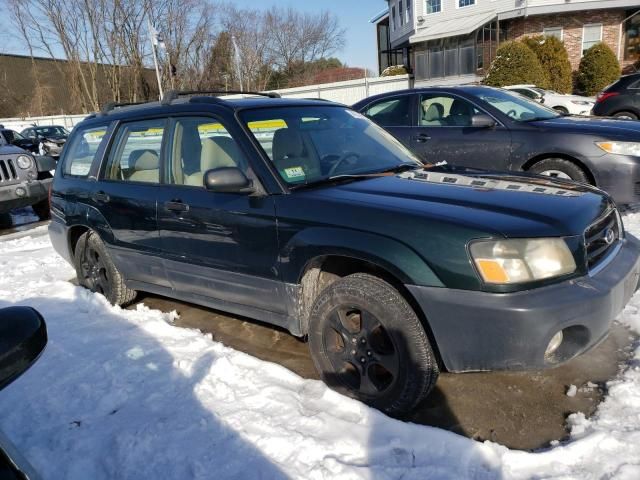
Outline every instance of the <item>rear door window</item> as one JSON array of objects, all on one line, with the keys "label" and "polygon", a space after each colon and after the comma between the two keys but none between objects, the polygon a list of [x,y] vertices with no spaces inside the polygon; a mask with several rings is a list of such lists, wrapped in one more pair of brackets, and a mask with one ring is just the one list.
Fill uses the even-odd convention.
[{"label": "rear door window", "polygon": [[160,159],[166,122],[165,118],[152,120],[136,121],[122,125],[116,135],[114,146],[111,150],[104,174],[104,180],[151,183],[160,183]]},{"label": "rear door window", "polygon": [[74,177],[88,177],[90,171],[97,152],[102,143],[106,141],[107,125],[102,125],[96,127],[81,129],[74,135],[69,143],[65,148],[66,152],[65,161],[63,167],[63,175]]},{"label": "rear door window", "polygon": [[364,114],[378,124],[384,127],[388,127],[411,126],[411,105],[410,103],[411,95],[401,95],[403,96],[394,97],[390,99],[386,99],[373,104],[366,109]]}]

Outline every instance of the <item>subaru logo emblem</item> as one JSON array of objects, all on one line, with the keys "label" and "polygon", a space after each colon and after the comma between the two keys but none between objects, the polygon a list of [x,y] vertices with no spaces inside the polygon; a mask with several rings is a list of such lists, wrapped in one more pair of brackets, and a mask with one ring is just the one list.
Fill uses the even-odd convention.
[{"label": "subaru logo emblem", "polygon": [[607,245],[611,245],[615,240],[615,233],[613,229],[609,228],[608,227],[605,231],[604,239]]}]

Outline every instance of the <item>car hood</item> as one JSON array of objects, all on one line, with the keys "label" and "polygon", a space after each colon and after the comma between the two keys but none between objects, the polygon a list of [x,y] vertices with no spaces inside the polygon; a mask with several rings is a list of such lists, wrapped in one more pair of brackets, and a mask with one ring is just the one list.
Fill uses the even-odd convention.
[{"label": "car hood", "polygon": [[12,145],[0,145],[0,155],[11,155],[24,154],[25,150],[22,148]]},{"label": "car hood", "polygon": [[66,137],[64,136],[48,136],[43,138],[46,141],[57,143],[62,143],[66,142]]},{"label": "car hood", "polygon": [[315,194],[354,204],[369,204],[397,212],[446,222],[505,237],[533,237],[582,235],[587,227],[613,204],[607,194],[591,186],[533,175],[514,175],[509,173],[480,171],[454,167],[438,167],[389,176],[382,176],[315,190]]},{"label": "car hood", "polygon": [[529,125],[539,127],[537,128],[560,130],[570,133],[576,133],[593,134],[599,137],[611,138],[612,137],[616,138],[620,137],[627,140],[636,141],[640,141],[640,121],[624,120],[601,117],[573,116],[561,116],[553,119],[540,121],[528,122]]}]

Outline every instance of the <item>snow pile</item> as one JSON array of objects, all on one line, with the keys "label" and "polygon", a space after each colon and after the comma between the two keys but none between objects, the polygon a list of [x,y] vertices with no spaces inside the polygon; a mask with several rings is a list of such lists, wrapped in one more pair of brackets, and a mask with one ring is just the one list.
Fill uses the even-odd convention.
[{"label": "snow pile", "polygon": [[[70,284],[75,271],[54,253],[44,227],[0,240],[0,308],[14,304],[31,305],[43,312],[49,326],[50,344],[41,359],[27,374],[0,393],[0,426],[46,479],[162,478],[167,479],[208,478],[405,479],[581,478],[640,478],[640,348],[634,360],[618,378],[609,384],[609,395],[592,419],[573,414],[571,440],[539,453],[513,451],[491,442],[480,443],[440,429],[400,422],[330,390],[320,382],[303,379],[284,368],[228,348],[197,331],[171,326],[175,316],[142,307],[129,311],[110,306],[103,298]],[[620,318],[640,330],[640,295],[636,295]],[[627,228],[640,233],[640,213],[626,216]]]}]

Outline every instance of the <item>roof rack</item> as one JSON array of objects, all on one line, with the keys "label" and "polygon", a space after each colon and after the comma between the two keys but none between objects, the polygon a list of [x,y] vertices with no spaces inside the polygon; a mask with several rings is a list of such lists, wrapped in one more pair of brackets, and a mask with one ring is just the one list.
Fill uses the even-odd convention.
[{"label": "roof rack", "polygon": [[192,91],[182,91],[170,90],[165,93],[162,100],[162,104],[166,105],[171,104],[172,101],[184,96],[206,95],[211,96],[242,95],[252,95],[263,96],[271,98],[280,98],[279,94],[275,92],[260,92],[250,91],[228,90],[210,90],[200,91],[196,90]]},{"label": "roof rack", "polygon": [[149,102],[135,102],[121,103],[113,101],[105,104],[102,108],[100,112],[100,114],[105,115],[109,112],[117,108],[134,105],[138,105],[143,104]]}]

